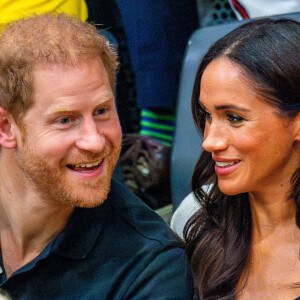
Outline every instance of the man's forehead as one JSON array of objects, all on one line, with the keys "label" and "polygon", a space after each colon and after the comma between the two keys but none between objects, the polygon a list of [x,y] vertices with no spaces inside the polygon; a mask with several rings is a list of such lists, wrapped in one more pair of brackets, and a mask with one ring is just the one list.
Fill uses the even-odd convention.
[{"label": "man's forehead", "polygon": [[[51,86],[51,82],[56,82],[57,87],[64,85],[65,88],[76,88],[74,85],[77,79],[80,81],[80,76],[84,76],[84,78],[88,78],[88,81],[92,82],[95,78],[98,80],[100,76],[103,81],[109,81],[108,75],[106,70],[100,58],[95,58],[92,60],[81,61],[75,65],[50,63],[46,64],[34,64],[32,71],[32,82],[34,91],[36,91],[38,86],[42,85],[47,86]],[[80,82],[77,83],[80,85]]]},{"label": "man's forehead", "polygon": [[52,114],[71,111],[76,111],[82,102],[82,99],[88,100],[87,104],[95,107],[109,100],[114,101],[114,96],[107,73],[100,59],[88,60],[76,66],[70,65],[48,64],[35,64],[33,71],[33,99],[36,107],[40,107],[46,114]]}]

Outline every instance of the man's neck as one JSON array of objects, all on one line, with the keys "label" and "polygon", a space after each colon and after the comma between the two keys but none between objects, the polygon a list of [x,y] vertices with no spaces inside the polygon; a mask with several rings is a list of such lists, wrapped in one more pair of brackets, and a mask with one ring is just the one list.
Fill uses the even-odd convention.
[{"label": "man's neck", "polygon": [[11,170],[4,164],[0,169],[0,244],[3,264],[7,278],[18,269],[29,262],[41,253],[48,243],[52,240],[62,231],[74,209],[72,206],[59,206],[50,202],[43,201],[31,186],[30,182],[16,170]]},{"label": "man's neck", "polygon": [[[50,210],[49,207],[45,208],[48,213],[40,213],[40,210],[32,209],[25,213],[19,213],[18,216],[10,214],[10,220],[9,224],[1,225],[0,228],[0,240],[2,259],[5,272],[7,277],[8,277],[18,269],[32,260],[42,252],[49,242],[56,238],[57,235],[62,231],[65,226],[72,211],[73,210],[54,209]],[[8,213],[4,215],[8,220]],[[2,212],[1,210],[0,218],[2,218]]]}]

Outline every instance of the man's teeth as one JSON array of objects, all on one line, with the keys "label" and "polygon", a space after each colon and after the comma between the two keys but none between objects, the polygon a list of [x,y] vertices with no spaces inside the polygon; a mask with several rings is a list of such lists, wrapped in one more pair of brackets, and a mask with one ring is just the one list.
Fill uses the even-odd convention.
[{"label": "man's teeth", "polygon": [[97,162],[84,164],[76,164],[75,167],[78,168],[78,167],[85,168],[89,168],[94,166],[98,166],[100,163],[100,161]]},{"label": "man's teeth", "polygon": [[217,166],[222,167],[226,167],[234,165],[236,162],[216,162]]}]

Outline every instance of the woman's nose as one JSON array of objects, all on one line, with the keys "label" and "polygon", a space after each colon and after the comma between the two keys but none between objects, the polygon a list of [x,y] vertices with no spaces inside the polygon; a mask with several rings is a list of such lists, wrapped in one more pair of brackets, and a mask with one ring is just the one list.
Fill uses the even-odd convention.
[{"label": "woman's nose", "polygon": [[228,147],[228,135],[226,131],[223,127],[218,124],[213,124],[213,123],[209,125],[206,125],[204,132],[204,140],[202,144],[203,148],[208,152],[212,152],[223,151],[227,149]]}]

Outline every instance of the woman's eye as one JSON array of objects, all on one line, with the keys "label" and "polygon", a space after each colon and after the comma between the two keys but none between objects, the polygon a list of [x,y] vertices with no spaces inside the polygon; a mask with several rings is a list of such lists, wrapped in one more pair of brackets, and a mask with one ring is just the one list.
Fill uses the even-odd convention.
[{"label": "woman's eye", "polygon": [[235,124],[241,123],[244,119],[241,117],[237,115],[233,114],[227,114],[227,117],[226,117],[229,122]]}]

